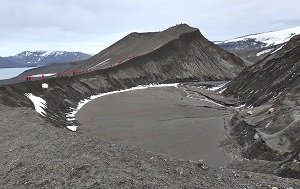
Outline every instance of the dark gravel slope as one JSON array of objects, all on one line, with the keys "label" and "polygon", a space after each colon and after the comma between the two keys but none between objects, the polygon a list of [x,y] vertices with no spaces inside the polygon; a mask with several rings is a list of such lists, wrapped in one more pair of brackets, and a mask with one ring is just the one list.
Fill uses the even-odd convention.
[{"label": "dark gravel slope", "polygon": [[274,186],[281,188],[300,188],[300,180],[286,179],[273,176],[219,168],[208,167],[198,162],[177,160],[159,154],[155,154],[134,148],[111,143],[95,137],[90,137],[53,127],[43,119],[31,108],[16,108],[0,105],[0,125],[1,131],[0,136],[0,148],[1,152],[0,157],[0,188],[10,189],[23,188],[270,188]]},{"label": "dark gravel slope", "polygon": [[[283,176],[287,176],[296,178],[300,178],[300,158],[299,154],[300,144],[299,110],[300,78],[300,37],[299,35],[292,38],[282,49],[250,67],[246,69],[235,79],[225,86],[227,89],[222,93],[228,96],[237,98],[247,106],[252,105],[255,107],[249,107],[238,113],[234,116],[231,122],[231,132],[232,140],[229,146],[234,145],[234,152],[238,154],[242,157],[255,162],[259,165],[265,164],[266,166],[252,166],[251,170],[273,173]],[[268,162],[260,164],[255,161],[260,160]],[[238,167],[246,168],[238,164]]]},{"label": "dark gravel slope", "polygon": [[244,70],[232,81],[226,86],[228,88],[222,93],[227,95],[231,95],[248,104],[260,105],[272,98],[276,96],[280,93],[288,93],[292,89],[296,89],[300,81],[299,79],[300,69],[300,35],[294,37],[280,50],[276,53],[272,54],[261,61],[260,61]]}]

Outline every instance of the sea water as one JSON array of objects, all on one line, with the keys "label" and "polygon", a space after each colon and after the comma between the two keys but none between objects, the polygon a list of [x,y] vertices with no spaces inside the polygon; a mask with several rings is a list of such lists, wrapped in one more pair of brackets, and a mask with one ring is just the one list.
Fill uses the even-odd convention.
[{"label": "sea water", "polygon": [[33,67],[25,67],[23,68],[1,68],[0,71],[0,80],[9,79],[15,77],[25,71],[32,68]]}]

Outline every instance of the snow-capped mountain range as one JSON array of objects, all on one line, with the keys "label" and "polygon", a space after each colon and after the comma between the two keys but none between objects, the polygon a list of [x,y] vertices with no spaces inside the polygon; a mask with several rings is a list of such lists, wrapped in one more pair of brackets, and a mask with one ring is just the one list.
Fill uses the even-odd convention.
[{"label": "snow-capped mountain range", "polygon": [[262,58],[271,53],[273,53],[278,50],[290,40],[294,36],[300,34],[300,26],[296,27],[282,30],[262,33],[248,35],[230,40],[221,41],[219,42],[214,42],[221,47],[234,53],[242,57],[251,61],[255,59]]},{"label": "snow-capped mountain range", "polygon": [[91,55],[80,52],[76,52],[58,51],[25,51],[13,56],[5,57],[5,58],[10,60],[24,65],[41,66],[47,65],[55,63],[61,63],[78,61],[87,59],[91,57]]},{"label": "snow-capped mountain range", "polygon": [[[215,44],[225,44],[234,43],[241,42],[239,43],[250,41],[254,44],[261,44],[258,47],[260,48],[272,46],[280,44],[285,43],[291,39],[294,35],[300,34],[300,26],[296,27],[278,31],[266,32],[265,33],[253,34],[241,37],[236,38],[231,40],[227,40],[222,42],[218,42]],[[245,47],[241,45],[239,46],[237,45],[233,50],[245,50]],[[246,46],[247,49],[250,46]]]}]

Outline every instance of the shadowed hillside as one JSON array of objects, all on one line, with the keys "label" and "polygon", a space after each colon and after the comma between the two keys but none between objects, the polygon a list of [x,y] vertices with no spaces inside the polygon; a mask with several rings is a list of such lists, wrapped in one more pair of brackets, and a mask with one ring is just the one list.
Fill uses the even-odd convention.
[{"label": "shadowed hillside", "polygon": [[244,70],[241,74],[228,84],[224,94],[232,95],[248,104],[259,105],[280,94],[289,92],[292,88],[294,90],[298,85],[300,81],[298,77],[300,73],[300,34],[291,39],[281,50],[276,53],[270,55],[253,65]]},{"label": "shadowed hillside", "polygon": [[244,70],[241,74],[228,84],[226,85],[227,89],[222,93],[226,95],[237,98],[248,106],[253,104],[254,108],[249,107],[238,113],[231,119],[231,134],[232,140],[239,145],[235,145],[236,151],[244,158],[251,160],[252,166],[237,164],[235,168],[247,167],[252,170],[273,173],[283,176],[288,176],[296,178],[300,178],[300,150],[300,129],[299,125],[300,121],[299,112],[300,98],[300,37],[299,35],[292,38],[282,49],[258,62],[252,66]]}]

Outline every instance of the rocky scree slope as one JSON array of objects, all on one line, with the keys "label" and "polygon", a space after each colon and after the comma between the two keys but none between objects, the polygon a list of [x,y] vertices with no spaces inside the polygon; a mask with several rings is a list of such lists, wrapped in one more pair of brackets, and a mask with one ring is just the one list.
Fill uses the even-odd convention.
[{"label": "rocky scree slope", "polygon": [[221,168],[214,168],[206,165],[201,162],[179,160],[162,155],[153,153],[139,149],[105,141],[99,138],[85,135],[78,132],[74,133],[54,127],[49,124],[30,108],[24,107],[8,107],[0,104],[0,125],[1,129],[0,136],[0,178],[0,188],[11,189],[37,188],[41,189],[56,188],[85,188],[89,189],[102,188],[211,188],[270,188],[275,186],[278,188],[300,188],[300,180],[274,177],[275,176]]},{"label": "rocky scree slope", "polygon": [[281,50],[267,57],[253,65],[244,70],[234,79],[226,85],[226,90],[222,93],[225,94],[232,95],[237,98],[242,102],[256,106],[260,105],[266,102],[273,97],[283,93],[287,93],[291,90],[295,88],[299,82],[300,66],[300,34],[291,39],[288,44],[284,46]]},{"label": "rocky scree slope", "polygon": [[242,71],[241,74],[224,87],[227,87],[223,94],[239,99],[243,103],[247,106],[253,105],[253,108],[249,107],[238,113],[232,118],[230,127],[232,140],[231,145],[234,143],[235,152],[242,157],[255,162],[259,160],[264,161],[263,165],[258,163],[251,168],[265,172],[273,172],[279,175],[300,178],[300,119],[299,113],[300,111],[300,103],[299,99],[300,89],[300,35],[294,37],[280,50]]}]

